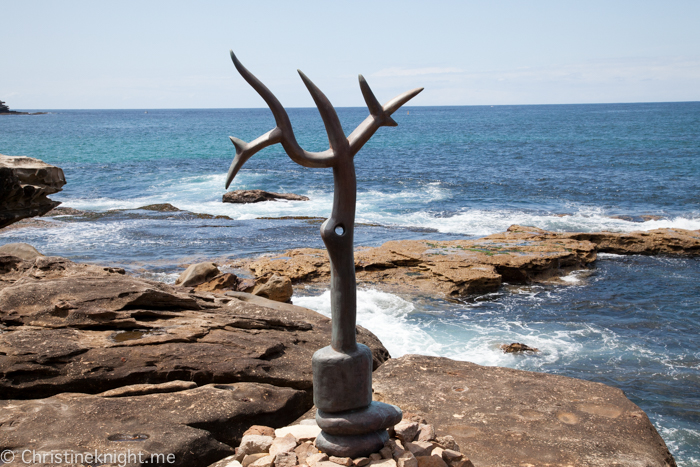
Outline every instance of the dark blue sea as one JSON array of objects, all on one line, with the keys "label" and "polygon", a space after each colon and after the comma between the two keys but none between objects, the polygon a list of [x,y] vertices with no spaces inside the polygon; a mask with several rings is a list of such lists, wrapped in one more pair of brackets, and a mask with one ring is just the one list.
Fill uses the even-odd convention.
[{"label": "dark blue sea", "polygon": [[[513,224],[531,225],[554,231],[631,231],[670,227],[700,230],[700,103],[444,107],[407,107],[395,114],[398,128],[382,128],[355,158],[358,183],[356,246],[377,246],[388,240],[473,238],[503,231]],[[316,222],[284,216],[325,217],[330,213],[333,186],[331,170],[302,168],[289,159],[279,145],[263,150],[248,161],[230,189],[258,189],[307,195],[309,202],[273,202],[250,205],[222,204],[225,175],[234,153],[228,135],[251,141],[275,126],[268,109],[140,110],[55,110],[46,115],[0,117],[0,154],[32,156],[63,168],[68,182],[63,191],[53,196],[65,206],[97,213],[90,218],[52,218],[50,227],[0,231],[0,243],[29,242],[45,254],[65,256],[76,261],[115,265],[152,279],[173,282],[185,264],[210,258],[224,265],[233,258],[274,253],[297,247],[323,247]],[[504,285],[499,292],[454,302],[432,297],[398,296],[371,289],[359,291],[359,322],[381,338],[393,356],[418,353],[564,375],[616,386],[646,411],[681,466],[700,466],[700,258],[601,255],[592,269],[567,275],[565,285]],[[329,143],[316,109],[289,109],[299,143],[307,150],[325,150]],[[329,292],[309,288],[293,298],[294,303],[329,314]],[[206,219],[184,213],[161,213],[136,208],[166,202],[189,212],[228,216],[232,219]],[[347,135],[368,115],[366,109],[338,108]],[[540,349],[538,356],[503,355],[498,345],[519,341]]]}]

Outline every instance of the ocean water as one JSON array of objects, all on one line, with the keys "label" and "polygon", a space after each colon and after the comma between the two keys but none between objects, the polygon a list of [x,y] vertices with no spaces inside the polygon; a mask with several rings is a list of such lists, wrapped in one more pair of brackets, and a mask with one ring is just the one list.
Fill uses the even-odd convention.
[{"label": "ocean water", "polygon": [[[399,127],[381,129],[355,158],[358,187],[356,246],[375,246],[392,239],[441,239],[474,238],[505,230],[514,223],[558,231],[629,231],[671,227],[700,230],[700,103],[661,103],[655,104],[443,107],[407,107],[394,114]],[[230,188],[291,192],[308,196],[310,201],[234,205],[222,203],[225,175],[234,153],[227,135],[250,141],[275,126],[268,109],[141,110],[51,111],[50,115],[0,117],[0,154],[32,156],[63,168],[69,183],[54,197],[66,206],[94,212],[89,218],[52,218],[49,227],[0,231],[0,244],[21,241],[33,244],[43,253],[123,267],[146,277],[172,283],[185,264],[211,258],[223,264],[233,258],[275,253],[298,247],[322,247],[318,221],[330,213],[333,186],[331,170],[300,168],[277,145],[262,151],[248,161]],[[592,269],[567,275],[565,285],[504,285],[499,292],[451,301],[429,296],[399,296],[372,289],[358,291],[359,322],[379,336],[393,355],[419,353],[569,376],[614,385],[647,412],[681,466],[700,466],[700,271],[700,258],[601,255]],[[316,109],[288,109],[300,144],[308,150],[325,150],[329,144]],[[329,314],[329,291],[311,287],[295,294],[294,303]],[[368,115],[366,109],[342,108],[337,110],[347,134]],[[182,212],[164,213],[137,209],[154,203],[169,203],[188,212],[230,216],[226,219],[208,219]],[[521,341],[542,351],[533,357],[502,354],[499,344]]]}]

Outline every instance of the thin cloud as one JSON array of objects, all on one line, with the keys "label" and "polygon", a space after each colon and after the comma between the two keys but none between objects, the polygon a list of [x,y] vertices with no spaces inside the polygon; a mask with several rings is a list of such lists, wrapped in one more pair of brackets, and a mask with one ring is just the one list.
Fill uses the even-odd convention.
[{"label": "thin cloud", "polygon": [[384,69],[372,74],[373,77],[387,77],[408,76],[431,75],[461,73],[463,70],[456,68],[443,68],[435,67],[415,68],[409,69],[393,67]]}]

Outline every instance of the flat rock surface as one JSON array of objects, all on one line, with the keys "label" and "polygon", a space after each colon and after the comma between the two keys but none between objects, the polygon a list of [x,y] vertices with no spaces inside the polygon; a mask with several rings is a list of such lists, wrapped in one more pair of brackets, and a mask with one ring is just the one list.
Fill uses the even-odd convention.
[{"label": "flat rock surface", "polygon": [[[621,233],[602,232],[594,233],[554,233],[535,228],[513,225],[505,232],[474,240],[435,241],[413,240],[391,241],[375,248],[358,248],[355,252],[355,266],[358,283],[394,291],[436,293],[452,297],[496,291],[503,282],[519,284],[557,280],[572,271],[589,267],[594,262],[599,251],[623,254],[653,254],[700,255],[700,232],[678,229],[662,229],[645,232]],[[329,283],[330,271],[326,250],[302,248],[288,251],[277,257],[267,257],[237,261],[236,266],[250,269],[257,278],[277,274],[288,276],[294,284]]]},{"label": "flat rock surface", "polygon": [[[303,391],[254,383],[236,383],[228,385],[207,385],[177,392],[121,397],[66,393],[40,400],[0,400],[0,447],[16,452],[16,463],[20,464],[21,453],[27,450],[40,453],[139,453],[146,462],[113,462],[108,465],[135,466],[144,465],[205,466],[234,453],[233,447],[240,442],[243,432],[251,425],[258,423],[274,426],[284,426],[299,414],[305,398]],[[151,454],[173,454],[172,460],[158,463],[149,462]],[[59,463],[45,462],[46,466]]]},{"label": "flat rock surface", "polygon": [[0,229],[25,218],[43,215],[60,204],[60,202],[50,200],[47,196],[60,191],[66,182],[62,169],[47,164],[40,160],[28,157],[18,156],[8,156],[0,154]]},{"label": "flat rock surface", "polygon": [[[27,399],[48,397],[64,392],[97,393],[133,384],[157,384],[177,380],[192,381],[200,385],[212,383],[258,382],[304,390],[309,408],[312,382],[311,357],[315,351],[329,344],[331,327],[329,319],[313,311],[240,292],[227,296],[193,292],[191,288],[175,287],[126,275],[123,270],[76,264],[59,257],[39,257],[27,262],[11,256],[0,256],[0,394],[3,399]],[[358,326],[357,339],[372,349],[375,369],[390,355],[376,337]]]},{"label": "flat rock surface", "polygon": [[422,416],[435,427],[437,436],[452,435],[463,453],[477,466],[630,466],[664,467],[676,465],[664,442],[642,410],[628,399],[621,390],[606,385],[555,375],[495,367],[486,367],[467,362],[460,362],[438,357],[409,355],[387,361],[373,375],[374,399],[400,406],[405,411]]}]

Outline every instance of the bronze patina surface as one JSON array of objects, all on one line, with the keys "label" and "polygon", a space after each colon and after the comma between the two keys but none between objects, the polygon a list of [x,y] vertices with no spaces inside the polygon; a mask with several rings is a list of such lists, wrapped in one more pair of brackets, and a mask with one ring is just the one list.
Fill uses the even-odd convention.
[{"label": "bronze patina surface", "polygon": [[236,155],[229,169],[226,184],[227,189],[245,161],[266,146],[280,143],[291,159],[306,168],[333,168],[334,184],[334,197],[331,216],[321,225],[321,235],[329,254],[331,274],[331,300],[332,332],[331,345],[316,352],[312,360],[314,387],[314,402],[319,410],[317,418],[324,430],[315,442],[318,448],[332,455],[354,457],[370,454],[380,448],[389,436],[385,429],[401,420],[401,412],[397,407],[378,402],[372,402],[372,356],[368,348],[356,342],[355,334],[356,318],[356,284],[353,241],[356,200],[356,183],[354,156],[381,126],[397,126],[391,115],[424,88],[417,88],[402,94],[382,105],[377,100],[363,76],[359,76],[360,87],[370,114],[347,138],[334,108],[320,89],[299,70],[300,75],[321,114],[329,140],[329,149],[322,152],[309,152],[301,148],[297,142],[288,116],[283,106],[266,86],[244,67],[231,50],[231,57],[238,72],[263,98],[274,115],[276,127],[248,144],[236,137],[229,137],[236,148]]}]

